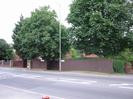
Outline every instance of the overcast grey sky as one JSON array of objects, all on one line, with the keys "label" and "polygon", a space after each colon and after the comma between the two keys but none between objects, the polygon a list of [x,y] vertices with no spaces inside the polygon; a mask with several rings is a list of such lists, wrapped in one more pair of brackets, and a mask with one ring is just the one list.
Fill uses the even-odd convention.
[{"label": "overcast grey sky", "polygon": [[5,39],[8,43],[12,43],[12,39],[11,37],[13,33],[14,32],[12,32],[15,26],[15,24],[19,19],[21,14],[25,17],[26,17],[30,16],[30,12],[34,10],[36,8],[38,8],[42,6],[46,6],[49,5],[50,7],[51,8],[55,10],[58,16],[59,14],[59,5],[62,5],[60,6],[61,18],[61,22],[65,25],[67,25],[67,22],[65,20],[69,12],[69,6],[72,2],[72,0],[1,0],[0,3],[0,38],[1,38]]}]

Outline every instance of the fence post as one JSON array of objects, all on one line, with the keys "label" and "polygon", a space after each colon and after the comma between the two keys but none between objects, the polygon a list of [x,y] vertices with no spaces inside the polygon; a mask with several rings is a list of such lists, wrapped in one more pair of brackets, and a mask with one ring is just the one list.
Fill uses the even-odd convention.
[{"label": "fence post", "polygon": [[2,67],[4,64],[4,60],[2,60]]},{"label": "fence post", "polygon": [[27,68],[30,69],[31,69],[31,64],[32,66],[31,62],[33,61],[29,60],[27,62]]},{"label": "fence post", "polygon": [[11,68],[13,66],[12,61],[11,59],[10,61],[10,64],[9,64]]}]

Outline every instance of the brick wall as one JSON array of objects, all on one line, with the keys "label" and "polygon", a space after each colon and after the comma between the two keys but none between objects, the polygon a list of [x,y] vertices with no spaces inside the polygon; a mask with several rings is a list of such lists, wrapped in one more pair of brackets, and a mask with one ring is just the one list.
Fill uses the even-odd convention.
[{"label": "brick wall", "polygon": [[98,59],[100,58],[96,59],[92,59],[78,60],[74,60],[70,59],[68,60],[64,60],[66,61],[62,63],[62,70],[67,71],[77,70],[78,71],[94,71],[99,72],[112,73],[113,71],[113,65],[112,67],[113,64],[111,60],[103,59]]},{"label": "brick wall", "polygon": [[0,60],[0,66],[3,67],[10,67],[11,66],[10,61],[11,60],[4,61],[6,60]]},{"label": "brick wall", "polygon": [[[70,59],[66,60],[63,62],[62,63],[62,70],[65,71],[94,71],[99,72],[112,73],[113,71],[113,65],[112,60],[110,60],[97,58],[95,59],[86,59],[76,60]],[[59,66],[58,62],[59,63],[58,61],[50,63],[51,64],[47,64],[49,65],[48,67],[45,61],[41,61],[37,59],[33,59],[35,60],[32,60],[32,66],[31,68],[45,69],[54,70],[59,70]],[[22,61],[17,61],[19,62],[14,62],[16,63],[12,65],[19,67],[22,67]]]},{"label": "brick wall", "polygon": [[23,61],[21,60],[15,60],[17,61],[13,60],[13,65],[12,63],[13,66],[11,67],[21,67],[22,69],[23,65]]},{"label": "brick wall", "polygon": [[133,66],[125,65],[125,73],[133,74]]},{"label": "brick wall", "polygon": [[47,69],[47,65],[45,61],[41,61],[38,59],[34,59],[33,61],[32,59],[32,64],[31,68],[43,69]]}]

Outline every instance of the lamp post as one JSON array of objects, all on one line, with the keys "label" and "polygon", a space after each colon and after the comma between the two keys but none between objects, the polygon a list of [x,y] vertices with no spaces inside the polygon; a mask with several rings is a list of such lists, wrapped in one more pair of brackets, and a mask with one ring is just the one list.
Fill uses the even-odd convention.
[{"label": "lamp post", "polygon": [[63,70],[62,69],[61,60],[61,54],[62,56],[61,49],[61,10],[60,12],[61,5],[59,3],[59,71]]}]

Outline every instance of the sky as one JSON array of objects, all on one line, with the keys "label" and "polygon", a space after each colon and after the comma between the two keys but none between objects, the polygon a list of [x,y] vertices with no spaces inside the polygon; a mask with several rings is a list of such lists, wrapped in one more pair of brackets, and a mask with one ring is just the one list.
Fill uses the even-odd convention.
[{"label": "sky", "polygon": [[70,6],[69,6],[72,2],[72,0],[1,0],[0,3],[0,38],[4,39],[9,43],[13,43],[12,39],[11,37],[13,33],[13,29],[15,28],[15,22],[16,24],[18,20],[19,21],[21,14],[25,17],[29,17],[31,12],[35,10],[34,9],[44,6],[48,6],[49,5],[51,9],[55,10],[57,14],[57,15],[61,17],[61,23],[62,23],[67,26],[68,26],[66,19],[67,15],[68,15]]}]

